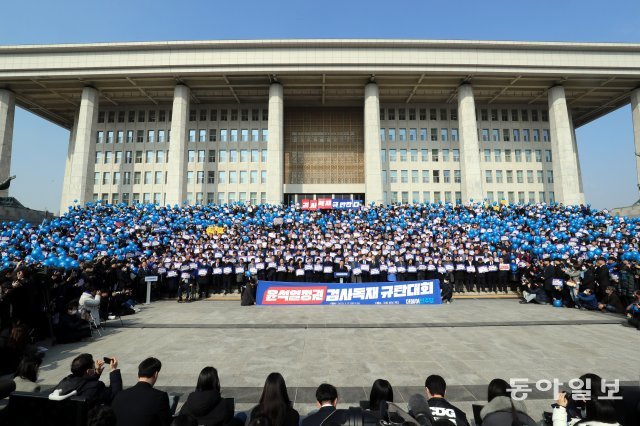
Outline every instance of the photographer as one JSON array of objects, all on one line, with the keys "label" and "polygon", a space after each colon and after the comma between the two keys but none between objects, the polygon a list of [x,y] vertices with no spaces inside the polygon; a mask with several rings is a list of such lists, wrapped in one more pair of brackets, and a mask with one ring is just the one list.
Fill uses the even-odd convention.
[{"label": "photographer", "polygon": [[[51,392],[56,392],[62,397],[76,390],[77,396],[84,397],[91,405],[106,404],[110,404],[113,399],[122,389],[122,380],[117,359],[113,357],[95,361],[91,354],[85,353],[74,358],[71,365],[71,374],[63,379]],[[109,379],[110,383],[108,387],[99,379],[104,369],[106,361],[109,361],[110,370]]]}]

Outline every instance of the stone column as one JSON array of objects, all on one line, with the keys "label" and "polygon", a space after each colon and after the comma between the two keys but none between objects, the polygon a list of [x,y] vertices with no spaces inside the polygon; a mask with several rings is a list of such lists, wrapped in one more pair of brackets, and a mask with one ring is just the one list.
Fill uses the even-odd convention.
[{"label": "stone column", "polygon": [[266,202],[269,204],[281,204],[284,200],[283,194],[284,176],[284,129],[283,120],[284,116],[283,105],[283,86],[279,83],[274,83],[270,85],[269,93],[268,116],[267,169],[266,196]]},{"label": "stone column", "polygon": [[475,104],[472,85],[468,84],[463,84],[458,89],[458,115],[460,135],[460,157],[462,202],[467,202],[471,200],[478,202],[482,201],[484,197],[482,182],[477,125],[476,118]]},{"label": "stone column", "polygon": [[[65,173],[64,175],[59,214],[62,215],[67,211],[68,207],[74,205],[71,191],[71,175],[73,160],[73,156],[75,148],[75,143],[77,135],[77,129],[79,118],[79,109],[75,115],[73,124],[70,133],[68,145],[68,149],[65,167]],[[94,169],[95,167],[95,161],[94,163]]]},{"label": "stone column", "polygon": [[560,86],[555,86],[550,89],[548,94],[550,131],[554,177],[554,187],[556,201],[568,205],[584,204],[584,195],[581,190],[581,185],[579,171],[577,147],[574,143],[571,122],[566,101],[564,88]]},{"label": "stone column", "polygon": [[[13,92],[4,89],[0,89],[0,182],[2,182],[10,176],[11,164],[12,144],[15,109],[15,96]],[[7,197],[10,190],[0,190],[0,197]]]},{"label": "stone column", "polygon": [[80,107],[75,124],[75,134],[71,132],[68,154],[67,166],[70,170],[65,170],[65,182],[62,195],[60,213],[63,214],[69,206],[73,205],[75,199],[80,206],[92,200],[93,188],[93,175],[95,167],[95,124],[97,120],[99,101],[99,92],[91,87],[85,87],[82,92]]},{"label": "stone column", "polygon": [[180,84],[175,86],[172,114],[167,171],[166,199],[166,203],[172,206],[176,204],[181,206],[186,197],[186,165],[187,125],[189,110],[190,89],[185,85]]},{"label": "stone column", "polygon": [[378,205],[383,204],[382,177],[381,169],[382,169],[380,154],[381,149],[380,132],[380,116],[379,89],[377,84],[372,82],[365,86],[364,103],[364,142],[365,168],[364,172],[365,184],[365,200],[367,204],[374,202]]},{"label": "stone column", "polygon": [[637,89],[632,92],[631,97],[632,118],[633,126],[634,139],[635,155],[637,178],[638,189],[640,192],[640,89]]},{"label": "stone column", "polygon": [[580,192],[580,196],[584,203],[584,192],[580,162],[577,144],[577,138],[574,126],[571,111],[568,112],[569,116],[570,130],[571,130],[572,140],[573,149],[575,154],[575,159],[577,167],[578,175],[578,179]]}]

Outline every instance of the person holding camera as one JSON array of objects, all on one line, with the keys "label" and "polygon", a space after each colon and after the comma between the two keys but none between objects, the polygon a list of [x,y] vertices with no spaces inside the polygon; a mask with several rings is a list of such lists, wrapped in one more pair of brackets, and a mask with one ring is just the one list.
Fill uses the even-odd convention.
[{"label": "person holding camera", "polygon": [[[85,398],[89,403],[89,405],[110,404],[114,398],[123,389],[121,374],[118,368],[118,360],[114,357],[106,357],[102,360],[94,361],[93,356],[87,352],[74,358],[71,364],[71,374],[63,379],[52,391],[62,397],[76,391],[76,395]],[[106,365],[110,366],[109,383],[108,387],[100,379],[102,373]]]}]

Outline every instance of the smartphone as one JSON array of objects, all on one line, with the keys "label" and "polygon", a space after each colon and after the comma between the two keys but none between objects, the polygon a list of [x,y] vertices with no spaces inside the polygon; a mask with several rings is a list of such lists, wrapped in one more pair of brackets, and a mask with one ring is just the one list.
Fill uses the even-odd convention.
[{"label": "smartphone", "polygon": [[108,357],[104,357],[103,360],[106,364],[111,364],[112,359]]}]

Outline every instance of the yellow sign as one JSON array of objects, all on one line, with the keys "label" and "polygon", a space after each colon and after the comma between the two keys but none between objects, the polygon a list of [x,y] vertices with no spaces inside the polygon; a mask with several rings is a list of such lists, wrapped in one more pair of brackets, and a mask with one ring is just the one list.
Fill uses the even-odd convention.
[{"label": "yellow sign", "polygon": [[225,230],[224,227],[214,226],[210,226],[206,228],[206,231],[207,235],[211,236],[214,235],[219,235],[224,234]]}]

